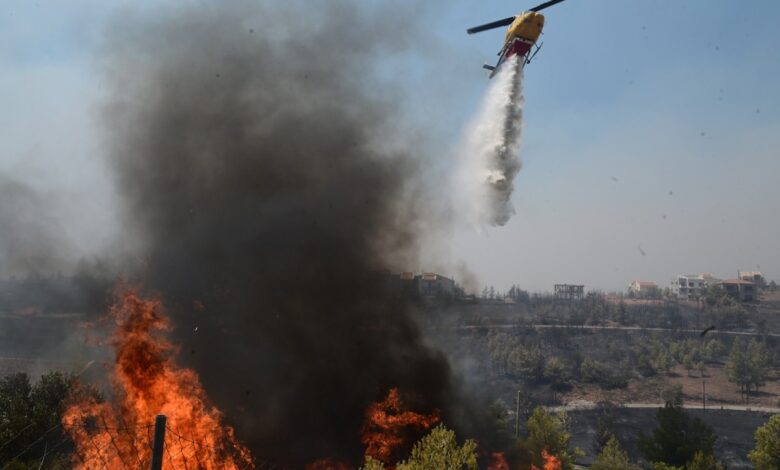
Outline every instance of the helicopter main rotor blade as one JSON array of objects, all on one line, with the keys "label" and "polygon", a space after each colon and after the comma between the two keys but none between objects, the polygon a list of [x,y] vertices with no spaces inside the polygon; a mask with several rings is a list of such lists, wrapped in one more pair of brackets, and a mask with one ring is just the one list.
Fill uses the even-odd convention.
[{"label": "helicopter main rotor blade", "polygon": [[[481,25],[477,26],[467,29],[467,34],[473,34],[484,31],[500,27],[510,25],[513,21],[517,17],[513,16],[504,19]],[[561,1],[563,0],[556,0]]]},{"label": "helicopter main rotor blade", "polygon": [[550,0],[528,10],[529,11],[533,12],[537,12],[552,6],[561,2],[565,0]]}]

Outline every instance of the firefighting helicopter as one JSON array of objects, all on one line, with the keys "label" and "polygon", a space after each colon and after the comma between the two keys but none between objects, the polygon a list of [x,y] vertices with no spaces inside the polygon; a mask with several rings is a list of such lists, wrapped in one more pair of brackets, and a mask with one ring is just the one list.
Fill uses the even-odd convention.
[{"label": "firefighting helicopter", "polygon": [[544,16],[539,11],[559,3],[565,0],[550,0],[534,7],[517,15],[467,29],[468,35],[508,25],[503,47],[498,54],[499,58],[496,66],[486,65],[482,67],[490,71],[490,79],[494,76],[503,63],[509,58],[516,55],[523,58],[523,66],[529,63],[534,58],[541,48],[541,44],[537,45],[538,40],[542,33],[544,25]]}]

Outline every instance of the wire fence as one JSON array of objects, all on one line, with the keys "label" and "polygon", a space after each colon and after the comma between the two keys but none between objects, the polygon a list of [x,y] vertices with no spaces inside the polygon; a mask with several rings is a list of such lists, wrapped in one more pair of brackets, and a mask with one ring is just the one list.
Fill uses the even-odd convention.
[{"label": "wire fence", "polygon": [[[77,467],[93,470],[138,469],[150,469],[152,455],[154,424],[110,426],[103,422],[75,423],[63,422],[49,428],[5,463],[0,463],[0,470],[9,470],[19,461],[30,462],[32,452],[42,453],[38,469],[46,469],[47,460],[52,458],[65,446],[69,447],[70,458]],[[240,470],[254,469],[267,470],[282,470],[287,468],[267,462],[255,462],[241,449],[223,445],[218,446],[205,444],[195,437],[188,436],[169,424],[165,429],[162,468],[166,470],[205,470],[229,468]],[[10,439],[0,445],[0,452],[14,442],[31,426],[27,426]]]}]

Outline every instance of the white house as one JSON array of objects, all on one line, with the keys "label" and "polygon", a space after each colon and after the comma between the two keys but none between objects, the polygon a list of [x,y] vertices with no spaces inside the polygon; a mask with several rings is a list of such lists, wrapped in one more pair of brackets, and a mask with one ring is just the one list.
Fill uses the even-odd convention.
[{"label": "white house", "polygon": [[763,287],[767,284],[763,275],[760,271],[743,271],[739,270],[738,273],[737,279],[752,282],[759,287]]},{"label": "white house", "polygon": [[656,282],[652,281],[642,281],[638,280],[630,283],[628,288],[629,292],[639,296],[656,294],[659,290],[659,287]]},{"label": "white house", "polygon": [[694,299],[703,295],[707,287],[707,283],[705,277],[702,275],[678,275],[671,283],[671,290],[673,294],[682,299]]}]

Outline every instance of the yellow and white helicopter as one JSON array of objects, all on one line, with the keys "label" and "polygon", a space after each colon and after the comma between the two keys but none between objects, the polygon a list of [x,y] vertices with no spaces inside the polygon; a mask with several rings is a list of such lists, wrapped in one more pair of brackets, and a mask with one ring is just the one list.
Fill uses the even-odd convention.
[{"label": "yellow and white helicopter", "polygon": [[504,62],[509,58],[516,55],[522,57],[523,65],[528,64],[542,47],[537,42],[542,33],[544,25],[544,16],[538,12],[565,0],[550,0],[517,15],[489,23],[469,28],[466,33],[472,34],[509,25],[506,33],[503,47],[499,53],[499,59],[495,67],[486,64],[482,67],[491,71],[490,78],[492,78]]}]

